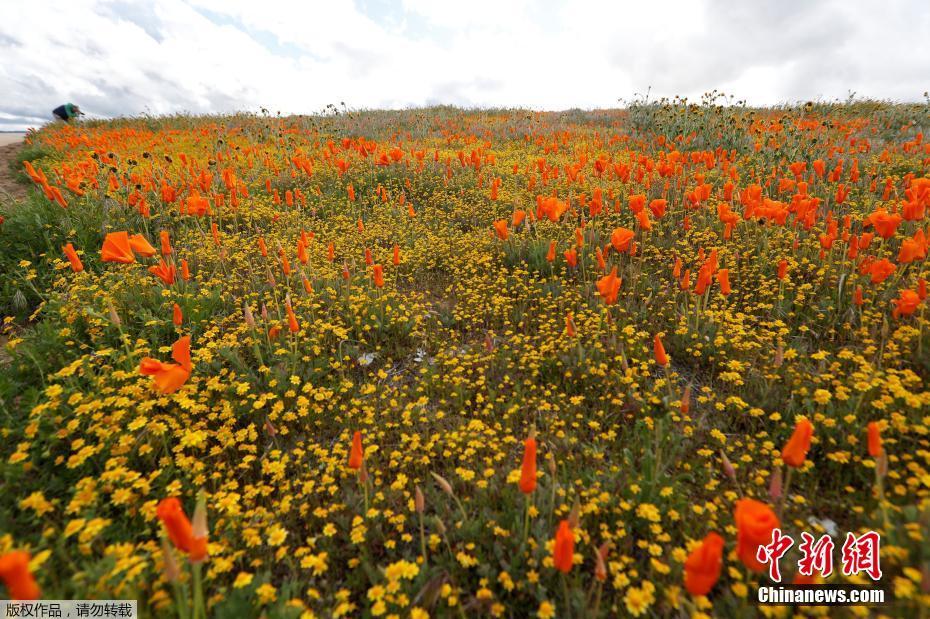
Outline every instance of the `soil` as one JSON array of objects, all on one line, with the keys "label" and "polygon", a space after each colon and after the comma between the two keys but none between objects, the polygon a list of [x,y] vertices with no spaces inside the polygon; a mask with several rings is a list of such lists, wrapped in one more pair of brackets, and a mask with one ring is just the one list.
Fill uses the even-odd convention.
[{"label": "soil", "polygon": [[[0,134],[0,200],[6,200],[10,195],[15,200],[23,200],[27,194],[26,187],[16,180],[10,165],[22,146],[22,134]],[[11,359],[6,347],[8,339],[6,335],[0,335],[0,368],[8,365]]]},{"label": "soil", "polygon": [[22,134],[0,134],[0,199],[4,199],[10,196],[17,200],[21,200],[25,198],[27,194],[27,190],[26,186],[17,181],[10,165],[15,159],[16,155],[22,146]]}]

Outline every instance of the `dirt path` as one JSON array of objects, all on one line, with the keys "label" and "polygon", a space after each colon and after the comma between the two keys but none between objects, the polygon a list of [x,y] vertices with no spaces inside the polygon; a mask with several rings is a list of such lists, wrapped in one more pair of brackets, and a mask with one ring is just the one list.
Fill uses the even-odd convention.
[{"label": "dirt path", "polygon": [[[27,196],[26,187],[15,180],[10,164],[22,146],[23,134],[0,134],[0,200],[6,200],[10,195],[15,200],[22,200]],[[8,337],[0,334],[0,367],[5,367],[10,363],[11,358],[6,348]]]},{"label": "dirt path", "polygon": [[16,181],[11,168],[10,164],[22,146],[22,134],[0,134],[0,198],[5,198],[10,194],[14,199],[21,200],[27,195],[25,186]]}]

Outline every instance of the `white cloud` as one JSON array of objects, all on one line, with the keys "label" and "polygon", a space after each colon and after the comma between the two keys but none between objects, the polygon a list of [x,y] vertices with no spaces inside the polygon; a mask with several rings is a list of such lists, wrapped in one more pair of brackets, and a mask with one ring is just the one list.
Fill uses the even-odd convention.
[{"label": "white cloud", "polygon": [[429,0],[379,0],[296,2],[281,0],[71,0],[67,3],[33,0],[0,3],[0,129],[39,125],[57,104],[70,100],[97,116],[269,109],[286,113],[311,113],[343,100],[351,107],[398,107],[438,103],[535,107],[539,109],[610,106],[650,87],[656,95],[682,94],[693,98],[714,87],[761,105],[814,98],[845,98],[847,94],[918,101],[930,86],[930,5],[921,0],[880,3],[833,0],[813,4],[804,0],[620,2],[616,0],[557,1],[475,0],[454,3]]}]

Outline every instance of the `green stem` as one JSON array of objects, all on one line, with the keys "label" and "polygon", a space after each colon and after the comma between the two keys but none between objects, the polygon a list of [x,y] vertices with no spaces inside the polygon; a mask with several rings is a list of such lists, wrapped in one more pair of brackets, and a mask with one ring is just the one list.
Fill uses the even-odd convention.
[{"label": "green stem", "polygon": [[197,562],[192,565],[193,579],[193,589],[194,600],[193,619],[206,618],[203,590],[202,563]]},{"label": "green stem", "polygon": [[367,518],[367,513],[369,510],[369,498],[368,487],[367,482],[361,482],[363,487],[364,503],[364,511],[363,518]]},{"label": "green stem", "polygon": [[876,461],[876,488],[879,505],[882,516],[883,526],[886,533],[889,529],[889,525],[884,489],[884,479],[880,474]]},{"label": "green stem", "polygon": [[523,543],[525,543],[528,537],[528,533],[530,518],[531,499],[531,495],[527,493],[525,504],[525,511],[523,533]]},{"label": "green stem", "polygon": [[776,511],[778,518],[781,519],[784,507],[787,500],[792,478],[793,471],[793,467],[786,467],[785,481]]},{"label": "green stem", "polygon": [[172,587],[175,595],[175,601],[179,619],[187,619],[189,615],[188,612],[188,606],[186,597],[183,592],[179,582],[174,582]]},{"label": "green stem", "polygon": [[591,616],[595,618],[599,616],[599,610],[601,601],[603,586],[603,582],[598,582],[594,607],[594,610]]},{"label": "green stem", "polygon": [[564,573],[560,573],[560,579],[562,584],[563,592],[565,600],[565,616],[569,619],[572,617],[570,592],[568,587],[567,578]]},{"label": "green stem", "polygon": [[421,549],[421,553],[423,557],[425,564],[428,559],[426,543],[425,535],[424,522],[424,518],[422,512],[419,515],[420,541]]}]

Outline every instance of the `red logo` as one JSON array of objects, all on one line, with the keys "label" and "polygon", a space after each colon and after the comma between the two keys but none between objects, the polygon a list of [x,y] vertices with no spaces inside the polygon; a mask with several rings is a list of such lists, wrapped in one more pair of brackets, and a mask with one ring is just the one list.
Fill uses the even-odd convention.
[{"label": "red logo", "polygon": [[849,576],[865,572],[874,581],[879,581],[882,575],[879,556],[880,538],[879,534],[874,531],[870,531],[857,538],[852,532],[848,533],[842,548],[842,571],[844,575]]},{"label": "red logo", "polygon": [[[844,576],[853,576],[864,572],[874,581],[880,580],[882,576],[880,561],[880,535],[873,531],[869,531],[858,537],[853,533],[848,533],[841,549],[841,569]],[[797,562],[799,575],[808,577],[818,574],[826,579],[834,572],[834,554],[835,544],[831,536],[826,534],[818,538],[807,532],[801,532],[801,542],[798,546],[802,556]],[[794,544],[793,538],[784,534],[777,528],[772,531],[771,543],[758,546],[756,557],[759,562],[769,567],[769,576],[773,582],[781,582],[781,574],[779,562]]]},{"label": "red logo", "polygon": [[778,562],[794,544],[794,540],[790,536],[782,535],[780,528],[775,528],[772,532],[772,540],[770,544],[758,547],[756,559],[763,564],[769,563],[769,575],[772,580],[776,582],[781,582],[781,576]]}]

